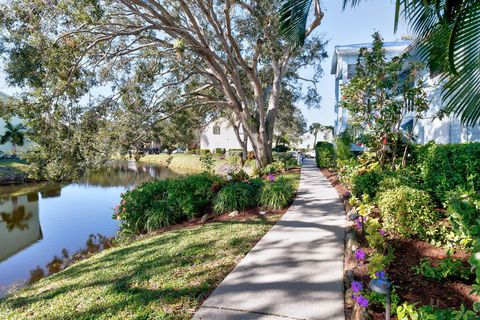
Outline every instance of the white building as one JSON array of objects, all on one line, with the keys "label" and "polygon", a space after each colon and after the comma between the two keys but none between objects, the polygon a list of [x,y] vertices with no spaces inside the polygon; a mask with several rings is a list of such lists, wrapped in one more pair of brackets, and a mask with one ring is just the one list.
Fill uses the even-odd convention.
[{"label": "white building", "polygon": [[[441,109],[441,85],[438,78],[430,78],[429,73],[425,72],[423,77],[426,84],[428,85],[426,90],[430,108],[418,122],[414,129],[417,141],[422,144],[432,141],[443,144],[446,143],[457,143],[473,141],[480,141],[480,125],[470,127],[462,126],[458,118],[452,117],[444,117],[442,120],[438,119],[434,119],[435,114]],[[336,46],[332,60],[331,73],[335,75],[335,109],[336,117],[334,127],[335,136],[341,133],[347,128],[348,111],[339,106],[339,102],[342,95],[341,90],[341,86],[347,83],[355,74],[355,69],[360,48],[364,47],[369,48],[373,47],[371,43],[366,43],[362,44],[357,44]],[[396,42],[385,42],[384,47],[386,58],[390,59],[404,52],[412,41],[398,41]],[[409,122],[413,122],[413,117],[406,116],[402,126],[407,126]]]},{"label": "white building", "polygon": [[[310,132],[305,132],[300,138],[300,142],[294,146],[297,149],[305,149],[308,151],[313,150],[315,145],[315,138],[314,134]],[[317,135],[316,142],[323,141],[329,142],[332,143],[333,141],[333,134],[331,130],[329,129],[325,129],[320,131]]]},{"label": "white building", "polygon": [[[219,148],[227,150],[232,149],[242,149],[240,144],[237,138],[233,128],[227,120],[223,119],[219,119],[209,124],[201,133],[200,138],[200,149],[209,149],[213,153],[215,149]],[[240,136],[243,140],[245,134],[241,125],[239,129]],[[251,151],[251,146],[252,145],[248,144],[248,150]]]}]

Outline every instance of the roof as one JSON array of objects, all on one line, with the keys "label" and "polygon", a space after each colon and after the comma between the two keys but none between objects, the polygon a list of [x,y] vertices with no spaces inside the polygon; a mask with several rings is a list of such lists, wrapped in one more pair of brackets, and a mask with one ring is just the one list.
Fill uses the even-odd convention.
[{"label": "roof", "polygon": [[[334,52],[332,60],[331,70],[331,74],[337,74],[337,63],[339,55],[358,55],[359,50],[362,48],[372,48],[372,43],[358,43],[360,44],[339,45],[335,46]],[[384,42],[383,46],[386,52],[404,51],[413,41],[409,40],[401,41]]]}]

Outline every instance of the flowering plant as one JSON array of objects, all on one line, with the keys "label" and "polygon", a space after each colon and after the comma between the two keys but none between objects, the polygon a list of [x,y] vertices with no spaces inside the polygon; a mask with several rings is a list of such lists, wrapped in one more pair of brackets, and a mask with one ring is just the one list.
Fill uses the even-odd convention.
[{"label": "flowering plant", "polygon": [[352,297],[360,306],[365,308],[368,307],[369,303],[368,299],[362,295],[363,286],[361,282],[357,281],[352,281],[351,287],[352,287],[353,292]]}]

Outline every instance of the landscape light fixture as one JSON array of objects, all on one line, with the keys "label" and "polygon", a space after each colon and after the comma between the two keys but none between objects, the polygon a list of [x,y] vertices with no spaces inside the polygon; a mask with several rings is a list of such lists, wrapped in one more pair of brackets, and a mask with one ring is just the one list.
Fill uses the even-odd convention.
[{"label": "landscape light fixture", "polygon": [[377,293],[386,295],[385,319],[390,320],[391,300],[390,302],[391,288],[391,283],[387,280],[379,277],[379,278],[372,279],[369,284],[370,289],[375,292]]},{"label": "landscape light fixture", "polygon": [[364,234],[364,217],[356,212],[357,211],[352,210],[353,212],[348,215],[348,219],[351,221],[355,221],[356,219],[360,219],[361,223],[361,226],[362,234]]}]

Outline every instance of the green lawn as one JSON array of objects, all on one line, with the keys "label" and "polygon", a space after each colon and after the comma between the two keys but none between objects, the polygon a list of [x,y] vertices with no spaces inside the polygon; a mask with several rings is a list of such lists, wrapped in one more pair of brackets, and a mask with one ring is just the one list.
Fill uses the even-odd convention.
[{"label": "green lawn", "polygon": [[276,215],[264,218],[258,217],[243,221],[215,222],[196,227],[171,231],[111,249],[76,264],[59,273],[44,279],[32,286],[24,289],[11,296],[0,301],[0,319],[189,319],[203,300],[251,248],[271,227],[280,216]]},{"label": "green lawn", "polygon": [[[195,171],[202,171],[200,156],[187,154],[173,154],[169,167],[173,169],[181,169]],[[156,163],[164,166],[168,165],[167,159],[171,156],[167,154],[159,154],[157,155],[146,155],[140,159],[140,162]],[[216,163],[216,170],[218,171],[222,165],[228,164],[226,160],[221,160],[217,157],[213,157]]]},{"label": "green lawn", "polygon": [[21,160],[1,159],[0,160],[0,177],[4,177],[13,176],[17,175],[22,174],[26,175],[26,170],[28,166],[25,162]]}]

